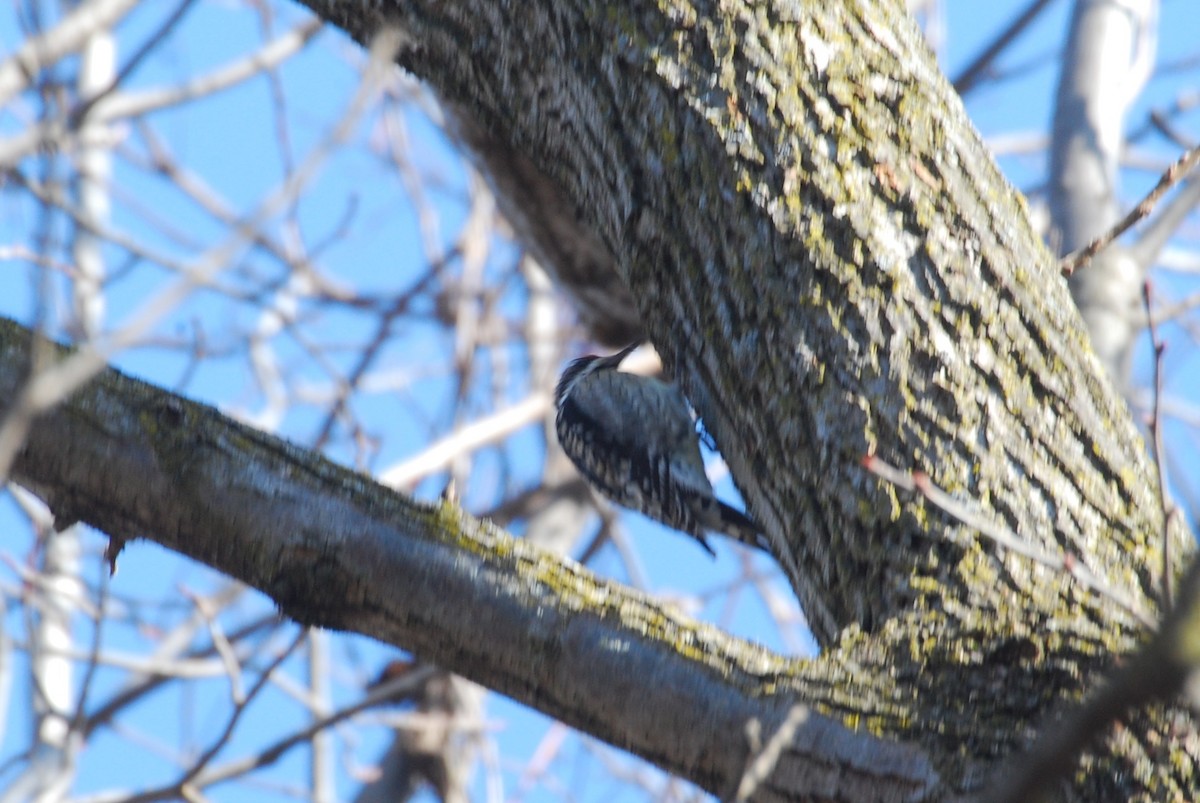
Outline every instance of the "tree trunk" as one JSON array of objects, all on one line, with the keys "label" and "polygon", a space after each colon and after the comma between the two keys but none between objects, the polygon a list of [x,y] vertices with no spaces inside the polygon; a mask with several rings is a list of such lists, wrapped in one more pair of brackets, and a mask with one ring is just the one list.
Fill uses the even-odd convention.
[{"label": "tree trunk", "polygon": [[[1081,249],[1119,220],[1119,169],[1127,110],[1136,99],[1153,63],[1158,0],[1140,0],[1119,5],[1095,0],[1075,0],[1055,106],[1048,193],[1055,240],[1062,255]],[[1120,391],[1128,392],[1130,361],[1138,333],[1145,327],[1140,294],[1150,262],[1139,263],[1137,251],[1115,243],[1070,279],[1071,293],[1088,329],[1093,348]]]}]

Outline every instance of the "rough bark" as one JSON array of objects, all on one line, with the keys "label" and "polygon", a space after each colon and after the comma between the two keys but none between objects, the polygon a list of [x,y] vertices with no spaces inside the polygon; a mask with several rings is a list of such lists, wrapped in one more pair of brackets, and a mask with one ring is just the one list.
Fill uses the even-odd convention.
[{"label": "rough bark", "polygon": [[[405,535],[372,529],[360,510],[399,515],[354,475],[273,463],[247,475],[309,522],[291,551],[258,555],[253,543],[206,546],[200,558],[240,577],[254,567],[244,549],[267,561],[261,587],[306,621],[372,632],[656,761],[722,795],[733,794],[746,763],[745,723],[754,718],[770,738],[798,701],[811,709],[760,795],[765,799],[900,799],[953,797],[979,791],[998,762],[1062,705],[1083,695],[1114,660],[1147,636],[1135,617],[1065,574],[984,541],[975,531],[863,469],[864,454],[917,470],[1044,551],[1069,554],[1111,587],[1153,610],[1165,530],[1180,560],[1194,549],[1185,532],[1165,526],[1149,463],[1126,409],[1101,374],[1064,284],[904,11],[894,1],[676,4],[434,2],[312,3],[313,8],[363,42],[385,23],[402,29],[401,64],[428,81],[460,111],[547,176],[611,254],[653,340],[713,432],[754,516],[765,525],[825,652],[812,662],[783,662],[678,620],[636,595],[597,582],[442,509],[403,514]],[[1082,800],[1190,798],[1196,775],[1195,723],[1182,711],[1158,709],[1132,714],[1084,759],[1059,798]],[[16,470],[46,496],[57,493],[59,479],[29,468],[54,448],[39,425]],[[450,580],[455,611],[411,611],[394,597]],[[143,436],[192,431],[193,420],[155,402]],[[520,660],[481,654],[480,623],[516,638]],[[332,485],[355,504],[333,516],[306,508],[315,489]],[[182,537],[154,533],[174,548],[195,550],[193,530],[227,534],[233,522],[201,519]],[[166,468],[194,488],[193,456],[168,449]],[[280,571],[284,556],[309,560],[307,572]],[[625,703],[601,715],[593,709],[615,691]],[[247,432],[228,445],[268,443]],[[160,515],[191,522],[168,504]],[[300,478],[303,493],[276,484]],[[267,456],[301,456],[263,445]],[[373,561],[344,563],[362,549]],[[221,465],[249,458],[235,449]]]},{"label": "rough bark", "polygon": [[594,339],[615,348],[624,346],[645,336],[639,315],[627,288],[616,271],[613,255],[583,220],[557,183],[534,165],[529,158],[498,137],[463,110],[456,109],[452,103],[443,102],[453,135],[475,158],[482,172],[490,178],[494,190],[503,205],[506,217],[521,241],[544,267],[552,273],[557,284],[570,298],[581,323]]},{"label": "rough bark", "polygon": [[[953,758],[956,789],[968,788],[978,767],[960,757],[963,746],[980,761],[1007,751],[1054,702],[1080,694],[1099,670],[1143,636],[1134,618],[1054,571],[990,545],[955,521],[865,472],[861,458],[873,452],[894,465],[927,471],[939,487],[979,502],[984,513],[1041,548],[1074,556],[1108,584],[1153,609],[1164,538],[1179,557],[1191,554],[1191,538],[1165,525],[1150,466],[1126,408],[1101,372],[1065,286],[1029,224],[1023,203],[996,168],[900,4],[865,0],[854,3],[525,3],[453,3],[309,4],[363,41],[384,20],[405,32],[399,61],[555,181],[612,253],[652,338],[712,430],[754,516],[765,523],[830,663],[842,657],[916,706],[870,721],[877,732],[918,736]],[[1113,745],[1112,762],[1089,773],[1091,796],[1129,782],[1132,756]],[[1173,777],[1191,783],[1192,758]]]},{"label": "rough bark", "polygon": [[[810,798],[835,787],[862,801],[896,799],[897,791],[923,798],[940,784],[926,751],[916,744],[893,744],[816,712],[841,708],[851,687],[833,682],[821,665],[779,656],[663,607],[642,593],[599,579],[575,564],[510,536],[448,504],[422,505],[322,458],[224,417],[211,409],[107,369],[68,402],[35,422],[13,465],[13,478],[46,500],[61,526],[84,520],[113,537],[115,554],[127,540],[145,537],[260,589],[300,623],[353,631],[389,642],[640,755],[727,798],[738,788],[752,753],[792,718],[785,755],[772,767],[779,777],[763,784],[764,797]],[[30,362],[30,332],[0,318],[0,400],[19,400]]]}]

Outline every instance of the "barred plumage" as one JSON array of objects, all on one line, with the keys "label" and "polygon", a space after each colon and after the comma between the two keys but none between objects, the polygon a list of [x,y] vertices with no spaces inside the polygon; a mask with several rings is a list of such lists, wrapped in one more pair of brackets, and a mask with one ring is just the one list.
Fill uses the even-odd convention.
[{"label": "barred plumage", "polygon": [[714,554],[704,532],[713,531],[758,548],[767,549],[765,537],[756,523],[740,512],[717,499],[704,470],[695,424],[688,404],[677,387],[657,379],[617,371],[622,360],[641,344],[636,343],[609,357],[586,356],[573,361],[563,372],[555,392],[557,434],[564,451],[593,487],[615,502],[693,536],[710,554]]}]

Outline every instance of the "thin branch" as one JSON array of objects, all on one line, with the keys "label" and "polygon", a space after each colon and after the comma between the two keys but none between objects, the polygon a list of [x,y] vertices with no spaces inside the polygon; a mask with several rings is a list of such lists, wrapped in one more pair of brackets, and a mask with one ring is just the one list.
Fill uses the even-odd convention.
[{"label": "thin branch", "polygon": [[195,0],[182,0],[175,9],[131,56],[129,60],[104,88],[89,97],[82,98],[82,102],[69,113],[68,129],[76,129],[97,103],[112,95],[115,91],[159,45],[180,22]]},{"label": "thin branch", "polygon": [[95,31],[112,28],[139,3],[134,0],[104,0],[80,4],[52,29],[37,36],[26,39],[18,50],[0,64],[0,107],[6,106],[11,97],[29,86],[31,77],[46,69],[68,55],[77,51]]},{"label": "thin branch", "polygon": [[15,404],[10,406],[7,420],[0,425],[0,477],[5,476],[20,437],[33,417],[57,403],[105,368],[110,355],[135,342],[172,309],[225,268],[261,224],[286,206],[312,180],[333,150],[350,136],[390,70],[398,44],[398,34],[383,32],[372,43],[370,67],[342,117],[325,138],[315,146],[299,169],[268,197],[221,242],[196,258],[183,278],[140,307],[123,327],[80,348],[64,359],[33,375],[22,387]]},{"label": "thin branch", "polygon": [[[322,28],[319,18],[304,22],[267,44],[259,51],[180,85],[130,91],[113,94],[108,90],[80,108],[87,111],[91,121],[105,123],[139,116],[163,109],[177,106],[212,95],[255,77],[281,63],[300,51]],[[11,136],[0,138],[0,165],[13,165],[20,159],[52,142],[60,151],[73,148],[77,133],[74,124],[81,112],[77,110],[67,117],[52,117],[32,125]],[[4,66],[0,64],[0,97],[4,94]]]},{"label": "thin branch", "polygon": [[784,749],[790,747],[795,737],[796,729],[812,714],[807,707],[798,705],[793,707],[764,745],[762,741],[761,724],[758,720],[751,720],[747,725],[747,736],[751,745],[751,753],[748,760],[746,770],[740,782],[734,799],[739,803],[749,800],[758,788],[774,773]]},{"label": "thin branch", "polygon": [[542,393],[535,393],[525,400],[465,426],[448,436],[431,445],[415,457],[387,470],[380,475],[380,482],[394,488],[407,488],[424,478],[448,467],[459,457],[487,445],[501,441],[524,427],[542,420],[549,411],[551,405],[549,397]]},{"label": "thin branch", "polygon": [[953,80],[954,89],[961,95],[965,95],[975,87],[985,72],[989,71],[1000,54],[1021,35],[1053,0],[1033,0],[1030,5],[1015,18],[1004,31],[1000,33],[990,45],[966,67],[958,77]]},{"label": "thin branch", "polygon": [[[90,738],[93,732],[113,721],[122,710],[137,702],[168,682],[178,679],[165,664],[158,664],[159,668],[152,672],[142,672],[89,715],[83,729],[84,738]],[[241,643],[265,628],[280,625],[283,621],[277,614],[271,613],[240,627],[228,636],[230,640]],[[207,656],[212,656],[216,651],[215,645],[211,644],[187,651],[181,658],[171,657],[176,663],[170,666],[188,666],[193,663],[197,665]],[[194,677],[214,677],[222,674],[222,669],[217,661],[209,661],[212,671],[196,673]]]},{"label": "thin branch", "polygon": [[1165,455],[1162,433],[1161,401],[1163,390],[1162,366],[1166,345],[1159,340],[1152,312],[1152,286],[1147,280],[1143,285],[1143,297],[1154,354],[1154,365],[1152,411],[1150,423],[1152,456],[1157,470],[1157,493],[1163,521],[1162,531],[1161,604],[1164,611],[1169,611],[1172,597],[1170,561],[1170,518],[1174,513],[1173,507],[1168,500]]},{"label": "thin branch", "polygon": [[1200,145],[1187,151],[1166,170],[1154,188],[1122,219],[1107,231],[1096,238],[1086,246],[1062,258],[1058,265],[1063,276],[1068,277],[1081,267],[1087,264],[1102,250],[1138,222],[1148,216],[1162,197],[1167,192],[1200,162]]},{"label": "thin branch", "polygon": [[221,734],[200,757],[192,763],[178,781],[153,790],[130,796],[124,803],[142,803],[180,796],[189,788],[194,788],[193,782],[202,772],[221,749],[227,744],[242,716],[267,683],[274,672],[295,650],[303,642],[307,631],[301,628],[286,649],[282,650],[262,672],[254,685],[247,694],[245,700],[236,705]]}]

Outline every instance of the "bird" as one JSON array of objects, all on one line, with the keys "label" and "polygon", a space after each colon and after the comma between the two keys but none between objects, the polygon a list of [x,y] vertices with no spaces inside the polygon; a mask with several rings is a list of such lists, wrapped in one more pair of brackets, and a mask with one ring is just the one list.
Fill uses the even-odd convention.
[{"label": "bird", "polygon": [[716,555],[705,533],[716,533],[769,552],[768,541],[760,526],[750,517],[718,499],[705,472],[695,420],[688,402],[676,384],[617,370],[626,357],[641,345],[641,340],[608,357],[589,355],[573,360],[562,373],[554,393],[556,434],[565,453],[593,488],[612,501],[692,536],[712,557]]}]

